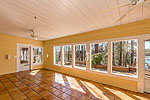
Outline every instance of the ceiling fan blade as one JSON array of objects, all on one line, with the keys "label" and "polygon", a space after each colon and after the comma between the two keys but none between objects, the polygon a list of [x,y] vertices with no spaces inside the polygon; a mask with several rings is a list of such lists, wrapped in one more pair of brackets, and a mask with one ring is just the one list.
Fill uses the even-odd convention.
[{"label": "ceiling fan blade", "polygon": [[138,5],[136,5],[131,8],[119,18],[116,22],[118,22],[125,18],[133,9],[134,11],[134,8],[138,6],[144,4],[142,3]]},{"label": "ceiling fan blade", "polygon": [[46,40],[47,38],[39,36],[36,37],[39,39]]},{"label": "ceiling fan blade", "polygon": [[35,33],[33,29],[32,28],[31,30],[34,35]]},{"label": "ceiling fan blade", "polygon": [[125,18],[133,9],[130,9],[120,17],[116,22],[118,22]]},{"label": "ceiling fan blade", "polygon": [[127,13],[125,13],[115,22],[119,22],[120,21],[127,16]]},{"label": "ceiling fan blade", "polygon": [[127,3],[125,4],[119,5],[115,7],[110,8],[103,11],[101,12],[107,12],[114,9],[119,8],[130,5],[132,3]]}]

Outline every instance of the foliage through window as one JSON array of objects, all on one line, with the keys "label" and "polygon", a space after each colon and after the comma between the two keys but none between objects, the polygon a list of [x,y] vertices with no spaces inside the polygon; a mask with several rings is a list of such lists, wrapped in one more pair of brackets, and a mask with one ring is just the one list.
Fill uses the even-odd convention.
[{"label": "foliage through window", "polygon": [[87,69],[86,68],[86,45],[82,44],[84,45],[75,45],[75,68]]},{"label": "foliage through window", "polygon": [[91,70],[100,71],[105,71],[106,73],[107,69],[108,61],[108,56],[107,43],[97,43],[95,44],[91,44]]},{"label": "foliage through window", "polygon": [[54,56],[55,54],[54,59],[54,64],[59,65],[61,65],[61,46],[55,46],[54,49]]},{"label": "foliage through window", "polygon": [[65,65],[67,67],[72,67],[72,46],[70,45],[66,46],[63,46],[63,65]]},{"label": "foliage through window", "polygon": [[43,55],[42,51],[43,53],[42,48],[38,48],[34,47],[33,50],[33,63],[36,64],[41,64],[42,62],[42,53]]},{"label": "foliage through window", "polygon": [[128,40],[126,41],[112,42],[112,73],[116,73],[130,75],[136,75],[137,71],[137,40]]}]

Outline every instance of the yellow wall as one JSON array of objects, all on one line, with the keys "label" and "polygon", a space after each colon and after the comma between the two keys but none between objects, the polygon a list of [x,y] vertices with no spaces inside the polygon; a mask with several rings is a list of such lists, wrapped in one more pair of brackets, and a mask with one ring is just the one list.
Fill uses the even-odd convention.
[{"label": "yellow wall", "polygon": [[[17,55],[17,43],[28,44],[30,44],[36,46],[43,46],[44,44],[44,42],[34,40],[22,38],[13,36],[5,35],[0,35],[0,75],[3,74],[14,72],[16,71],[16,58],[13,57]],[[6,55],[7,55],[10,54],[11,58],[12,59],[8,60],[6,59]],[[42,66],[33,66],[33,69],[40,68],[44,67]]]},{"label": "yellow wall", "polygon": [[79,71],[62,67],[59,67],[53,66],[53,46],[56,45],[70,43],[75,43],[79,42],[90,41],[106,39],[113,38],[138,35],[145,34],[149,34],[150,32],[150,20],[146,20],[138,22],[113,27],[100,30],[93,31],[80,34],[78,34],[61,38],[50,40],[49,41],[45,41],[44,46],[45,50],[45,54],[49,53],[49,58],[46,58],[45,56],[44,66],[45,68],[61,72],[76,76],[87,79],[87,78],[94,81],[102,83],[104,83],[119,87],[127,89],[134,91],[137,91],[137,81],[133,81],[124,79],[120,79],[115,77],[105,76],[88,72],[83,71]]}]

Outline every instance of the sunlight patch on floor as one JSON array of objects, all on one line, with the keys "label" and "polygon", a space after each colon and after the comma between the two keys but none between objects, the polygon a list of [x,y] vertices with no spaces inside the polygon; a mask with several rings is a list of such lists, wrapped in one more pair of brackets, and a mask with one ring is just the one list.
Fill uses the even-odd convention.
[{"label": "sunlight patch on floor", "polygon": [[67,76],[66,77],[66,78],[71,88],[79,91],[83,93],[85,93],[85,92],[75,79],[71,77]]},{"label": "sunlight patch on floor", "polygon": [[64,80],[62,74],[55,73],[55,82],[60,84],[65,85]]},{"label": "sunlight patch on floor", "polygon": [[115,90],[115,88],[111,88],[105,87],[105,89],[106,89],[115,95],[119,98],[122,99],[126,99],[127,97],[127,93],[126,95],[127,91],[124,91],[116,88]]},{"label": "sunlight patch on floor", "polygon": [[83,83],[86,88],[97,98],[103,99],[101,98],[105,97],[106,100],[108,100],[110,99],[106,97],[103,93],[103,91],[102,91],[94,85],[92,83],[84,81],[81,81],[81,83]]},{"label": "sunlight patch on floor", "polygon": [[38,70],[34,70],[30,72],[30,75],[35,75],[40,71]]}]

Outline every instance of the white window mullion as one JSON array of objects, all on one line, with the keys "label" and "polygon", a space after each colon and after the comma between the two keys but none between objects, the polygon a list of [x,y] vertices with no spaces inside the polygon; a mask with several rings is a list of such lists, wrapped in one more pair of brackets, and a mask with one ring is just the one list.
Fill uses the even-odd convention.
[{"label": "white window mullion", "polygon": [[55,47],[53,47],[53,64],[55,64]]},{"label": "white window mullion", "polygon": [[86,61],[86,70],[88,70],[89,72],[90,68],[90,43],[86,43],[86,58],[87,56]]}]

